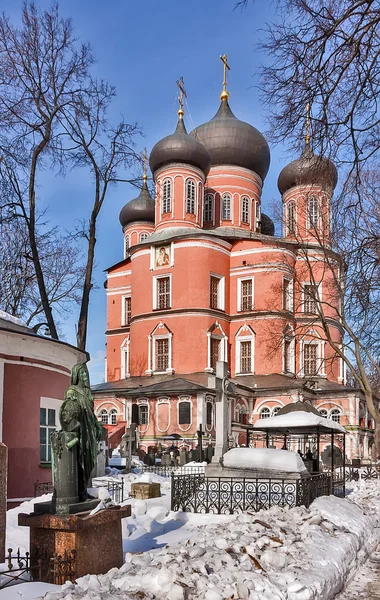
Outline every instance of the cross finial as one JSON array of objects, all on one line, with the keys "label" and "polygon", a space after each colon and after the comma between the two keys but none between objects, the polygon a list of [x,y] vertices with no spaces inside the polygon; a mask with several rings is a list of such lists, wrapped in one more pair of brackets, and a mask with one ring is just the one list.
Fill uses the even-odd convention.
[{"label": "cross finial", "polygon": [[220,99],[223,100],[228,100],[229,96],[229,94],[226,88],[227,86],[227,69],[230,70],[230,66],[228,64],[227,60],[227,56],[225,53],[224,55],[220,55],[220,59],[222,60],[224,67],[224,68],[223,91],[221,92]]},{"label": "cross finial", "polygon": [[147,170],[148,158],[146,146],[143,151],[142,151],[140,155],[143,162],[143,182],[146,182],[148,177],[147,174]]},{"label": "cross finial", "polygon": [[305,143],[307,147],[309,146],[311,137],[310,134],[310,104],[311,103],[307,102],[306,107],[306,111],[305,130]]},{"label": "cross finial", "polygon": [[182,119],[184,115],[183,104],[183,97],[187,98],[187,94],[184,87],[184,81],[182,76],[176,83],[179,89],[179,95],[178,99],[180,107],[178,111],[178,115],[180,119]]}]

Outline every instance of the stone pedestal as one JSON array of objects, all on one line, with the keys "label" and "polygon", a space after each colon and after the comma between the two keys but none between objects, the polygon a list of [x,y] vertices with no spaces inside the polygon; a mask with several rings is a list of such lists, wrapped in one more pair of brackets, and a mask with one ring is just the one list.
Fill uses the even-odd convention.
[{"label": "stone pedestal", "polygon": [[7,446],[0,442],[0,563],[5,562],[5,545],[6,523],[7,497],[7,461],[8,451]]},{"label": "stone pedestal", "polygon": [[131,497],[138,499],[146,499],[159,497],[161,496],[160,487],[160,483],[147,483],[141,482],[143,483],[131,483]]},{"label": "stone pedestal", "polygon": [[52,557],[56,553],[63,556],[66,550],[70,555],[72,550],[76,550],[76,561],[75,578],[81,577],[87,574],[103,574],[113,567],[121,567],[124,561],[123,557],[121,519],[131,516],[131,506],[125,506],[102,510],[91,516],[87,513],[81,513],[74,515],[26,514],[20,513],[18,522],[20,526],[30,527],[30,548],[31,556],[47,556]]}]

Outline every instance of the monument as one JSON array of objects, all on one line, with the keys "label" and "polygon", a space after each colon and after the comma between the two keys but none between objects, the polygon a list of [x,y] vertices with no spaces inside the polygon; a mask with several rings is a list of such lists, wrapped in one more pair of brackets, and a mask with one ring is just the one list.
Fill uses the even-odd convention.
[{"label": "monument", "polygon": [[99,504],[99,500],[88,497],[87,485],[97,460],[98,444],[102,434],[102,428],[94,413],[94,405],[90,387],[88,371],[86,364],[78,364],[73,367],[71,375],[71,384],[66,391],[59,415],[61,430],[51,434],[53,484],[53,497],[51,502],[34,504],[34,514],[19,514],[19,525],[30,526],[30,548],[32,560],[37,560],[41,556],[53,557],[55,553],[61,555],[70,554],[72,550],[76,550],[76,578],[87,574],[101,574],[113,567],[120,567],[123,563],[121,519],[131,515],[131,506],[122,507],[118,506],[90,513]]},{"label": "monument", "polygon": [[120,446],[120,456],[126,459],[125,472],[131,469],[132,454],[135,454],[137,449],[138,443],[138,433],[137,424],[133,423],[128,427],[127,427],[121,439]]}]

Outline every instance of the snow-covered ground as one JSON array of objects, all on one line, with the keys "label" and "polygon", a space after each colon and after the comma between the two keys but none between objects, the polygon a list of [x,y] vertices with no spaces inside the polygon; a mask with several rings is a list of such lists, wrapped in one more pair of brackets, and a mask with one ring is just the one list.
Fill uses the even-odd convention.
[{"label": "snow-covered ground", "polygon": [[[154,476],[153,480],[162,483],[162,497],[145,501],[128,499],[127,503],[132,504],[132,516],[123,522],[123,545],[125,553],[125,563],[121,569],[113,569],[105,575],[90,575],[80,578],[77,583],[49,589],[38,583],[33,595],[25,596],[31,584],[23,584],[0,592],[0,600],[40,598],[47,600],[138,600],[201,600],[242,599],[247,600],[330,600],[355,573],[357,568],[380,541],[380,482],[359,482],[346,500],[330,497],[318,498],[308,510],[302,507],[290,509],[274,508],[254,514],[220,516],[170,512],[170,480]],[[25,529],[10,526],[16,520],[9,510],[10,529],[7,533],[15,548],[19,529],[21,542],[25,544]],[[137,479],[137,475],[127,475],[126,485]],[[26,512],[26,506],[13,510]]]}]

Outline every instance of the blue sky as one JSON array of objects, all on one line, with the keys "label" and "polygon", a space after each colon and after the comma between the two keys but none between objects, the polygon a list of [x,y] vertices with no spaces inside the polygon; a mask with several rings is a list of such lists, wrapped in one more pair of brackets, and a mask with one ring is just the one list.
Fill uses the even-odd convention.
[{"label": "blue sky", "polygon": [[[260,102],[257,86],[259,66],[268,59],[256,48],[261,28],[273,18],[272,3],[257,0],[244,11],[234,10],[235,0],[190,0],[183,2],[176,0],[108,0],[62,0],[60,8],[63,15],[72,18],[76,34],[81,40],[91,42],[97,62],[93,70],[97,76],[108,79],[118,90],[112,109],[112,115],[116,122],[122,113],[128,122],[137,122],[143,129],[144,137],[137,139],[137,149],[142,150],[146,145],[148,152],[159,139],[173,132],[176,124],[177,96],[176,80],[183,75],[188,96],[185,119],[188,130],[210,119],[217,111],[223,76],[223,67],[218,55],[226,53],[231,67],[228,84],[231,108],[237,117],[252,124],[264,133],[266,128],[266,108]],[[105,269],[123,258],[123,238],[118,216],[123,205],[137,195],[136,189],[125,183],[110,191],[98,221],[95,280],[96,287],[91,297],[88,342],[88,349],[92,358],[90,366],[92,384],[103,380],[106,318],[104,289]],[[92,201],[91,180],[86,172],[79,171],[61,178],[46,172],[40,179],[39,195],[43,205],[49,207],[48,214],[52,223],[59,223],[63,228],[70,229],[87,215]],[[270,213],[273,199],[279,198],[276,184],[279,171],[290,159],[283,147],[271,148],[271,167],[265,183],[263,195],[263,211]],[[2,0],[1,9],[15,21],[19,19],[22,2],[18,0]],[[65,340],[75,345],[75,326],[77,311],[62,326]],[[43,0],[36,0],[37,7],[46,8],[52,4]]]}]

